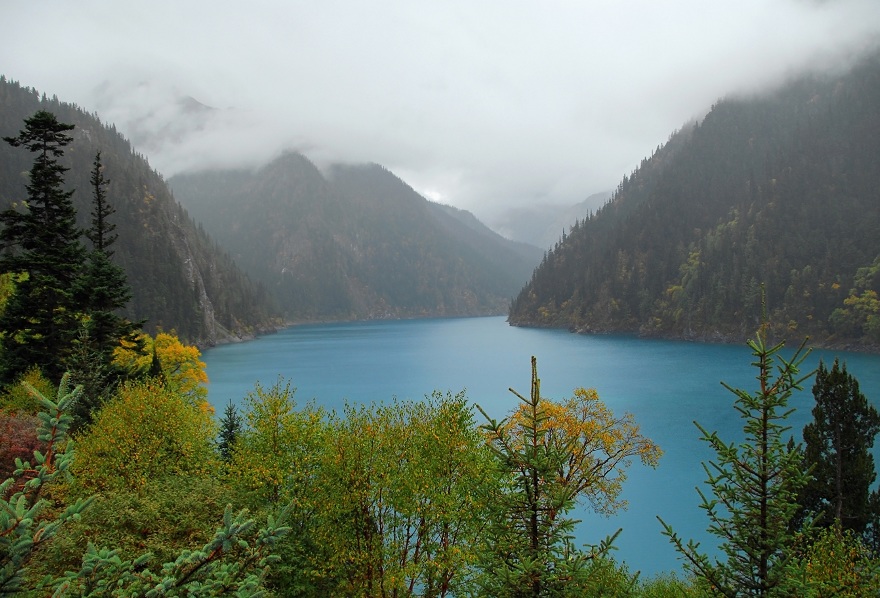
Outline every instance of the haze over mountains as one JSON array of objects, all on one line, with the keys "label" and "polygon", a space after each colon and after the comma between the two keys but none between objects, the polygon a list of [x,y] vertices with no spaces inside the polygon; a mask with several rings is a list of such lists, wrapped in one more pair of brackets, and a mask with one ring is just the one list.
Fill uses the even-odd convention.
[{"label": "haze over mountains", "polygon": [[516,293],[541,258],[542,251],[535,247],[509,241],[486,228],[467,212],[428,201],[397,177],[379,165],[332,165],[323,173],[302,154],[288,153],[256,171],[213,171],[172,177],[169,181],[176,197],[245,270],[265,285],[287,317],[297,320],[500,314],[506,312],[509,299]]},{"label": "haze over mountains", "polygon": [[[178,147],[188,147],[197,139],[212,137],[222,132],[225,120],[242,119],[240,112],[234,108],[219,108],[205,105],[197,99],[175,88],[168,88],[155,81],[141,80],[123,85],[119,82],[104,81],[95,92],[97,104],[103,106],[112,114],[117,112],[126,121],[126,131],[132,143],[141,152],[148,156],[182,151]],[[582,201],[570,204],[548,203],[500,208],[485,218],[484,222],[492,229],[508,239],[530,244],[545,249],[551,247],[574,221],[601,207],[611,197],[609,191],[591,194]],[[230,149],[228,158],[219,157],[215,160],[224,166],[211,169],[191,168],[192,163],[199,164],[199,155],[184,159],[179,166],[184,172],[174,171],[172,178],[192,172],[217,172],[219,177],[223,171],[252,170],[265,166],[255,156],[262,156],[264,152],[254,152],[254,157],[245,158],[238,151]],[[133,102],[133,96],[140,96],[140,109],[122,113],[118,106]],[[216,144],[223,145],[225,140],[218,138]],[[215,155],[222,156],[222,151],[216,150]],[[237,140],[228,144],[237,146]]]},{"label": "haze over mountains", "polygon": [[510,322],[522,325],[555,326],[587,331],[621,331],[698,339],[739,340],[753,334],[765,312],[778,336],[792,340],[810,335],[812,343],[880,347],[880,179],[880,56],[874,54],[845,75],[802,77],[765,96],[719,100],[706,117],[674,134],[666,145],[621,182],[609,203],[590,218],[581,220],[546,258],[512,305]]},{"label": "haze over mountains", "polygon": [[[65,150],[62,163],[69,168],[65,181],[68,188],[76,190],[73,197],[80,226],[87,226],[91,209],[89,175],[96,152],[101,151],[105,175],[109,179],[108,200],[117,210],[112,218],[119,236],[115,249],[114,261],[123,266],[134,295],[124,315],[134,321],[147,320],[146,329],[151,332],[161,329],[175,331],[186,341],[207,345],[229,338],[237,338],[272,329],[281,322],[271,301],[193,221],[173,198],[163,179],[112,125],[103,124],[97,116],[77,107],[43,95],[0,76],[0,136],[14,135],[22,129],[24,120],[39,110],[52,111],[61,122],[74,124],[73,141]],[[25,184],[34,158],[30,152],[0,142],[0,210],[26,198]]]},{"label": "haze over mountains", "polygon": [[[332,166],[326,175],[300,154],[288,153],[256,172],[236,170],[177,177],[173,185],[196,217],[196,221],[177,203],[166,183],[113,127],[102,124],[95,115],[2,78],[0,84],[0,132],[7,136],[19,131],[25,118],[42,108],[54,112],[62,122],[75,123],[74,141],[63,156],[70,169],[65,183],[73,190],[81,226],[87,222],[90,206],[88,176],[95,153],[101,151],[120,236],[115,257],[124,268],[135,294],[126,315],[134,320],[146,319],[148,330],[174,330],[184,339],[204,345],[273,328],[285,319],[300,320],[501,314],[541,258],[541,249],[507,240],[489,230],[467,212],[427,201],[397,177],[378,165]],[[27,172],[34,157],[5,144],[0,147],[0,208],[23,199]],[[182,105],[197,115],[209,109],[187,99]],[[144,123],[145,131],[153,131],[149,122]]]},{"label": "haze over mountains", "polygon": [[[120,216],[120,257],[136,291],[130,314],[202,343],[273,327],[278,321],[469,315],[504,313],[512,296],[511,322],[519,325],[556,326],[588,331],[624,331],[677,337],[731,340],[750,335],[760,318],[762,293],[777,332],[793,338],[809,334],[820,342],[868,345],[880,342],[880,310],[872,299],[880,289],[880,196],[879,57],[873,54],[847,73],[803,76],[766,95],[722,99],[699,121],[684,126],[620,183],[609,201],[600,193],[562,213],[539,207],[497,218],[495,225],[510,237],[527,239],[535,245],[512,242],[489,230],[468,212],[429,201],[399,177],[378,164],[316,164],[301,153],[288,152],[257,169],[222,169],[176,175],[169,180],[175,194],[117,132],[90,114],[3,79],[0,83],[3,134],[17,132],[22,120],[38,108],[47,108],[78,127],[70,158],[70,186],[83,190],[93,152],[102,149]],[[20,198],[30,156],[3,146],[0,199],[4,206]],[[191,112],[193,128],[211,133],[205,115],[215,110],[183,96],[174,110]],[[184,135],[161,128],[162,116],[143,123],[143,135]],[[77,194],[82,219],[87,212],[88,193]],[[535,273],[543,251],[535,246],[552,247]]]},{"label": "haze over mountains", "polygon": [[[798,73],[842,69],[880,42],[880,8],[875,0],[745,0],[736,3],[574,2],[556,4],[444,2],[429,9],[398,0],[374,7],[355,2],[277,3],[257,8],[224,1],[131,0],[108,10],[97,0],[82,0],[48,9],[41,3],[5,1],[0,9],[4,22],[14,23],[0,39],[6,75],[97,111],[105,121],[114,123],[164,176],[211,168],[258,168],[290,148],[318,163],[381,163],[426,198],[469,210],[486,223],[502,207],[575,204],[594,192],[610,190],[681,123],[704,115],[714,101],[733,92],[767,92]],[[178,97],[191,97],[213,109],[199,116],[207,125],[176,141],[148,147],[139,136],[146,122],[177,133],[192,130],[193,113],[175,108]]]},{"label": "haze over mountains", "polygon": [[592,194],[582,201],[573,205],[543,204],[521,207],[513,207],[498,213],[487,221],[492,228],[507,238],[531,244],[546,249],[552,248],[575,222],[583,219],[603,206],[611,198],[611,191]]}]

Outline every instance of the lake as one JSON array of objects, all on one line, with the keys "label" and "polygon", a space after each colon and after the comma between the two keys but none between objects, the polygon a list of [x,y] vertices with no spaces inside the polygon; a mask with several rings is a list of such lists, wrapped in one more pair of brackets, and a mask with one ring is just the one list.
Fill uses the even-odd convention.
[{"label": "lake", "polygon": [[[209,399],[220,415],[230,399],[237,405],[259,380],[266,387],[282,376],[297,388],[296,401],[301,405],[310,400],[340,412],[345,402],[366,403],[402,399],[420,399],[436,390],[456,392],[465,390],[470,401],[481,405],[492,417],[501,418],[518,404],[508,387],[528,396],[530,386],[530,357],[536,356],[543,397],[565,399],[578,387],[596,388],[602,401],[616,413],[632,412],[644,433],[665,451],[656,470],[635,463],[629,468],[623,496],[630,503],[627,510],[606,518],[579,508],[579,543],[595,543],[622,527],[614,557],[646,575],[681,569],[681,564],[655,516],[660,515],[682,535],[712,545],[695,488],[706,479],[700,463],[715,456],[700,439],[694,420],[726,440],[742,438],[741,421],[732,407],[734,396],[720,385],[721,381],[753,392],[757,383],[749,349],[743,345],[721,345],[645,339],[620,335],[578,335],[559,330],[529,329],[508,326],[504,317],[355,322],[296,326],[250,342],[219,346],[203,353],[209,379]],[[814,350],[802,371],[814,369],[821,357],[829,366],[839,356],[871,402],[880,404],[880,355]],[[812,378],[789,404],[797,409],[790,421],[797,436],[812,416]]]}]

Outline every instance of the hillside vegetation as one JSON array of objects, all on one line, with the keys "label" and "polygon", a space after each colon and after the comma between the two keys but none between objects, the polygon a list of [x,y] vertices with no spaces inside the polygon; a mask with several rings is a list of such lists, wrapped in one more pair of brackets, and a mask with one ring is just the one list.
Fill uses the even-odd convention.
[{"label": "hillside vegetation", "polygon": [[[57,115],[59,121],[75,125],[73,140],[61,162],[70,169],[65,176],[66,188],[76,190],[73,199],[80,227],[87,227],[90,210],[89,172],[96,152],[101,150],[105,175],[109,179],[108,200],[116,209],[115,221],[119,238],[115,248],[114,261],[122,266],[132,289],[133,297],[123,315],[134,321],[146,320],[147,331],[174,330],[186,341],[208,345],[232,336],[248,335],[273,326],[271,301],[193,221],[172,196],[164,181],[114,128],[76,106],[48,97],[0,76],[0,135],[13,135],[21,128],[23,120],[39,110],[47,110]],[[0,146],[0,210],[25,199],[28,172],[32,157],[2,142]]]},{"label": "hillside vegetation", "polygon": [[575,226],[548,254],[511,306],[510,322],[517,325],[565,327],[580,331],[621,331],[695,339],[740,340],[758,325],[762,310],[762,287],[771,320],[779,333],[792,340],[809,334],[816,343],[874,345],[880,342],[880,258],[880,59],[874,57],[839,77],[803,77],[761,97],[731,97],[718,102],[701,121],[684,127],[620,184],[607,205]]},{"label": "hillside vegetation", "polygon": [[302,154],[287,153],[257,171],[214,171],[174,176],[170,181],[176,197],[234,257],[238,264],[268,288],[289,319],[305,320],[501,314],[541,258],[541,250],[524,244],[511,242],[490,231],[467,212],[429,202],[391,172],[378,165],[335,165],[323,173]]}]

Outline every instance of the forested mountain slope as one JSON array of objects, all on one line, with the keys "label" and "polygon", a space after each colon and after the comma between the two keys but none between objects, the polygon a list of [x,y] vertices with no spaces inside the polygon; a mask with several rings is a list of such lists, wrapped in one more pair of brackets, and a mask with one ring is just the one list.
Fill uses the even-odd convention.
[{"label": "forested mountain slope", "polygon": [[734,340],[753,333],[761,317],[762,286],[770,321],[779,334],[791,340],[809,334],[816,343],[877,345],[880,340],[880,259],[880,59],[875,56],[836,78],[813,76],[796,80],[763,97],[725,99],[717,103],[703,120],[674,134],[669,142],[620,183],[610,202],[590,218],[578,222],[547,256],[510,307],[511,324],[565,327],[581,331],[622,331],[687,338]]},{"label": "forested mountain slope", "polygon": [[[22,127],[24,120],[39,110],[51,111],[62,122],[75,125],[72,143],[66,148],[62,163],[71,169],[66,173],[66,187],[76,190],[73,197],[80,227],[88,226],[92,199],[89,177],[96,151],[101,151],[105,177],[110,180],[107,200],[117,209],[112,218],[119,236],[115,249],[114,261],[123,267],[132,288],[133,297],[124,315],[133,321],[146,320],[147,331],[174,330],[188,342],[210,345],[225,338],[252,334],[273,325],[271,301],[193,221],[172,196],[164,181],[114,128],[76,106],[51,98],[0,77],[0,136],[15,136]],[[26,198],[25,186],[34,155],[25,150],[0,143],[0,210]]]},{"label": "forested mountain slope", "polygon": [[509,242],[476,222],[468,222],[467,214],[430,203],[397,177],[379,165],[333,166],[325,174],[301,154],[287,153],[257,171],[215,171],[174,176],[170,182],[176,196],[245,269],[269,288],[287,317],[300,320],[501,314],[542,256],[537,248]]}]

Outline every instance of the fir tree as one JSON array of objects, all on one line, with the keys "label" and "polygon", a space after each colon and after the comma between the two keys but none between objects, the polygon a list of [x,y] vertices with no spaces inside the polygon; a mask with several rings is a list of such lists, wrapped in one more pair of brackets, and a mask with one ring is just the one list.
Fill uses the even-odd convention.
[{"label": "fir tree", "polygon": [[163,369],[161,360],[158,353],[155,341],[152,346],[152,355],[149,368],[146,373],[146,377],[157,381],[163,385],[167,383],[167,378]]},{"label": "fir tree", "polygon": [[710,519],[709,532],[718,537],[724,559],[710,559],[693,540],[686,543],[660,518],[665,533],[684,558],[686,567],[707,584],[712,594],[726,596],[770,596],[797,595],[796,545],[797,535],[789,528],[797,509],[797,494],[807,482],[808,474],[802,469],[799,451],[782,437],[791,429],[784,422],[792,411],[788,406],[790,396],[806,378],[799,375],[799,367],[809,352],[800,347],[788,362],[778,354],[784,345],[766,346],[763,327],[755,340],[749,342],[758,372],[759,388],[754,394],[722,384],[736,396],[734,407],[744,421],[745,440],[741,444],[727,443],[695,422],[705,440],[717,454],[717,460],[704,465],[712,495],[708,496],[698,489],[704,509]]},{"label": "fir tree", "polygon": [[15,137],[4,137],[5,141],[16,147],[23,146],[36,155],[27,186],[27,202],[18,208],[14,206],[0,213],[0,222],[3,226],[0,241],[8,251],[0,260],[0,271],[18,274],[15,289],[0,320],[3,348],[0,364],[0,381],[10,382],[32,365],[38,365],[51,380],[59,380],[64,370],[64,362],[76,333],[78,312],[74,296],[75,281],[83,265],[85,252],[76,223],[76,212],[71,200],[73,192],[63,190],[64,174],[68,169],[59,164],[58,159],[72,139],[67,133],[75,127],[59,122],[50,112],[40,111],[25,121],[25,128]]},{"label": "fir tree", "polygon": [[27,565],[37,547],[42,543],[50,540],[65,521],[75,518],[92,502],[91,498],[77,501],[54,517],[47,516],[48,501],[42,497],[43,488],[60,474],[66,472],[73,456],[73,444],[65,441],[72,419],[68,411],[81,395],[83,387],[69,388],[69,377],[64,375],[58,388],[57,403],[25,382],[26,389],[41,404],[39,438],[45,444],[42,451],[33,451],[33,463],[16,458],[16,472],[0,485],[0,595],[16,595],[22,591]]},{"label": "fir tree", "polygon": [[115,212],[115,208],[107,201],[106,188],[110,182],[104,176],[100,150],[96,155],[91,173],[90,182],[93,192],[93,208],[90,229],[86,231],[86,235],[92,243],[95,251],[104,253],[108,257],[112,257],[113,252],[109,247],[117,240],[118,235],[112,232],[116,229],[116,225],[106,220]]},{"label": "fir tree", "polygon": [[91,329],[94,340],[102,353],[111,354],[122,339],[130,340],[139,327],[118,315],[118,311],[126,306],[131,297],[131,292],[123,269],[111,261],[114,252],[111,248],[118,236],[112,233],[116,226],[107,219],[116,211],[107,201],[106,188],[109,181],[104,178],[100,152],[98,152],[94,162],[91,180],[93,187],[93,206],[91,226],[85,233],[93,245],[80,280],[80,300],[84,310],[92,324]]},{"label": "fir tree", "polygon": [[231,459],[234,447],[243,427],[242,419],[232,401],[230,400],[221,419],[218,445],[218,449],[223,460],[228,463]]},{"label": "fir tree", "polygon": [[109,183],[104,177],[100,151],[94,161],[90,179],[93,193],[93,205],[91,225],[86,234],[93,246],[88,256],[76,285],[76,296],[77,302],[84,315],[83,328],[74,346],[74,358],[69,364],[76,381],[85,385],[88,400],[79,404],[76,412],[77,418],[86,423],[91,420],[91,413],[97,409],[124,373],[113,366],[113,352],[123,339],[132,341],[140,326],[119,315],[119,310],[125,307],[132,295],[124,271],[110,260],[113,254],[111,247],[117,238],[113,231],[116,226],[107,219],[116,211],[107,200],[106,188]]},{"label": "fir tree", "polygon": [[807,513],[822,514],[819,522],[824,528],[838,523],[842,529],[864,535],[869,525],[877,519],[880,496],[871,488],[876,476],[874,459],[870,451],[880,427],[880,414],[860,391],[858,381],[847,372],[845,363],[841,366],[836,359],[830,371],[820,362],[813,389],[816,404],[812,412],[814,420],[804,428],[804,467],[812,471],[812,478],[801,492],[799,502]]},{"label": "fir tree", "polygon": [[66,365],[74,382],[83,387],[83,395],[72,407],[71,414],[74,419],[71,429],[72,433],[76,433],[92,421],[92,414],[97,411],[112,394],[120,377],[119,369],[102,357],[91,334],[91,328],[87,322],[80,328],[78,336],[72,343],[72,348],[66,360]]}]

